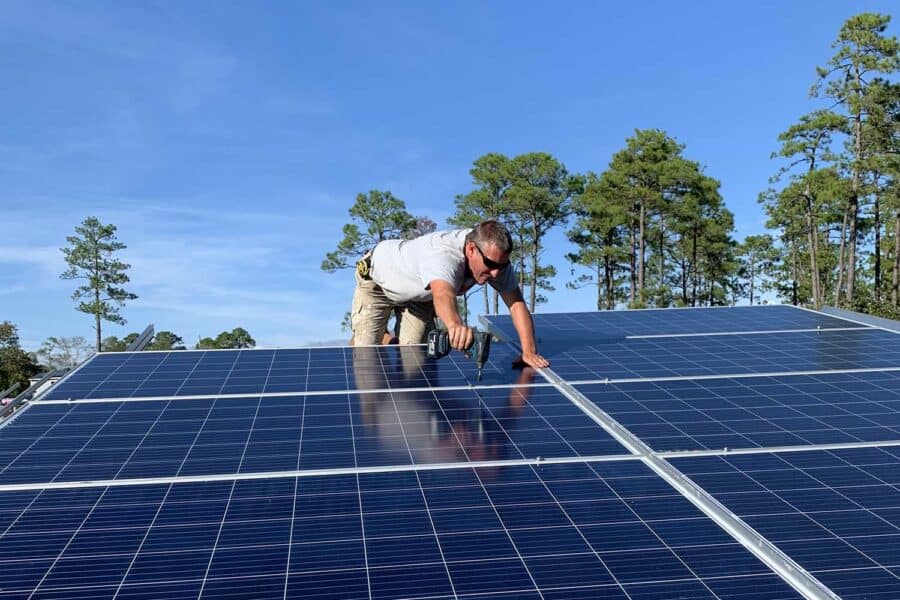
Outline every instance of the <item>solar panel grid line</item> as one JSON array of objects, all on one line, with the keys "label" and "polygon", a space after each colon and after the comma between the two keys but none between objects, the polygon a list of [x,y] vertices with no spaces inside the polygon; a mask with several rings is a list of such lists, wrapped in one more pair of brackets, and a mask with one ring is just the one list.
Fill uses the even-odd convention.
[{"label": "solar panel grid line", "polygon": [[615,497],[625,504],[638,521],[644,525],[662,545],[666,549],[696,578],[700,581],[700,582],[714,597],[719,598],[698,573],[676,552],[673,549],[645,519],[631,506],[626,502],[616,490],[610,487]]},{"label": "solar panel grid line", "polygon": [[[118,597],[124,583],[132,569],[135,561],[141,550],[146,542],[147,538],[163,507],[172,489],[173,483],[169,483],[166,492],[155,513],[153,518],[134,555],[129,563],[113,597],[114,599]],[[203,425],[199,428],[189,450],[185,454],[175,474],[180,473],[188,459],[194,446],[199,438],[200,434],[213,411],[213,405],[204,417]]]},{"label": "solar panel grid line", "polygon": [[491,509],[502,527],[502,529],[533,586],[535,590],[543,600],[543,595],[532,571],[529,567],[518,545],[515,540],[489,492],[486,487],[483,480],[476,470],[474,470],[475,477],[483,492],[487,498]]},{"label": "solar panel grid line", "polygon": [[[845,313],[853,312],[842,309],[835,309],[841,313],[841,314],[821,312],[798,304],[795,308],[821,315],[824,314],[828,316],[868,327],[879,329],[893,333],[900,333],[900,330],[884,326],[874,322],[868,322],[853,317]],[[826,307],[834,310],[834,307]],[[860,315],[864,317],[868,315]],[[890,321],[892,319],[884,319]]]},{"label": "solar panel grid line", "polygon": [[[728,461],[729,470],[708,469],[710,475],[737,473],[751,481],[764,493],[778,500],[778,505],[761,505],[760,509],[752,510],[755,504],[741,503],[747,519],[784,516],[779,522],[785,528],[803,518],[816,526],[815,530],[798,529],[796,534],[789,531],[778,534],[778,543],[800,549],[797,544],[807,541],[815,545],[829,539],[843,545],[831,551],[829,557],[820,556],[827,549],[821,548],[818,554],[805,552],[803,557],[825,575],[835,576],[835,583],[848,595],[859,597],[894,597],[900,592],[900,576],[896,568],[896,542],[900,525],[896,520],[896,510],[900,505],[883,494],[850,495],[851,491],[885,488],[897,494],[897,478],[885,479],[878,474],[879,467],[887,467],[893,475],[900,466],[896,453],[885,454],[889,461],[871,459],[852,462],[842,452],[820,452],[803,463],[789,462],[778,453],[769,453],[769,457],[777,463],[766,468],[738,467]],[[882,596],[862,585],[851,574],[865,572],[867,580],[875,569],[888,575],[880,583],[889,586],[881,591],[889,595]],[[864,556],[868,563],[848,564],[847,548],[856,556]],[[728,502],[737,499],[744,492],[719,489]],[[699,477],[703,472],[693,460],[688,468]],[[768,473],[794,476],[781,483]],[[885,545],[867,543],[878,538],[885,540]],[[843,567],[829,566],[837,559],[843,561]],[[823,539],[816,534],[820,529],[831,537]],[[857,475],[841,475],[845,467]],[[870,521],[860,520],[856,513],[865,514]],[[823,479],[830,470],[839,472]],[[842,528],[836,532],[829,521]],[[865,480],[853,481],[859,475],[865,476]],[[715,481],[710,480],[708,485],[716,487]],[[820,495],[824,489],[830,496]]]},{"label": "solar panel grid line", "polygon": [[883,441],[854,442],[823,444],[810,444],[791,446],[777,446],[711,449],[705,450],[689,450],[655,451],[655,454],[664,459],[675,459],[684,458],[747,455],[753,455],[775,453],[786,453],[837,450],[845,450],[869,448],[887,448],[900,446],[900,440],[887,440]]},{"label": "solar panel grid line", "polygon": [[[41,397],[41,401],[97,399],[233,396],[256,394],[332,393],[339,391],[484,387],[507,384],[508,370],[505,366],[506,359],[512,360],[508,347],[499,343],[486,367],[485,380],[476,383],[474,364],[454,355],[439,361],[427,360],[420,346],[387,346],[363,348],[343,348],[337,351],[324,351],[319,348],[260,352],[252,355],[240,350],[218,355],[212,360],[206,352],[188,351],[158,353],[152,357],[124,353],[106,354],[99,358],[94,366]],[[390,362],[391,372],[384,371]],[[275,363],[269,361],[274,353]]]},{"label": "solar panel grid line", "polygon": [[[216,536],[203,578],[199,594],[201,597],[206,586],[211,567],[215,558],[218,545],[227,518],[237,481],[232,481],[231,490],[228,496],[222,518]],[[240,464],[242,464],[246,455],[246,450],[250,442],[249,434],[244,448],[237,471],[240,472]],[[254,415],[254,422],[258,414],[259,404],[257,404],[257,411]]]},{"label": "solar panel grid line", "polygon": [[[371,576],[369,567],[368,550],[368,546],[366,542],[365,533],[364,511],[363,507],[362,496],[359,479],[359,474],[355,474],[355,478],[357,494],[357,505],[359,509],[359,514],[360,530],[362,542],[362,548],[367,589],[369,598],[373,598]],[[288,569],[291,567],[288,564]],[[294,504],[296,505],[296,500]]]},{"label": "solar panel grid line", "polygon": [[308,478],[336,475],[392,473],[419,471],[442,471],[463,468],[491,468],[536,465],[619,462],[617,461],[638,461],[641,457],[634,455],[599,455],[597,456],[584,456],[489,460],[480,461],[440,463],[426,463],[411,465],[393,465],[255,472],[199,475],[185,475],[161,477],[140,477],[125,479],[84,480],[76,481],[23,483],[19,484],[0,484],[0,493],[47,490],[84,489],[106,487],[124,487],[150,485],[261,480],[293,477]]},{"label": "solar panel grid line", "polygon": [[[372,589],[372,580],[369,567],[368,552],[368,546],[366,542],[365,535],[364,508],[363,508],[362,495],[358,473],[355,473],[355,480],[357,495],[357,505],[359,509],[360,532],[362,536],[362,545],[366,582],[369,598],[373,598]],[[355,433],[351,428],[351,438],[353,450],[354,466],[358,467],[356,447]],[[348,407],[352,413],[352,406],[348,395]],[[346,361],[346,357],[344,354],[344,360]],[[346,362],[345,363],[345,371],[346,369]]]},{"label": "solar panel grid line", "polygon": [[[602,581],[603,577],[593,577],[591,581],[582,581],[578,579],[574,579],[568,567],[571,561],[575,561],[575,565],[579,563],[579,557],[584,556],[579,549],[578,554],[573,548],[571,552],[565,550],[561,547],[544,546],[536,547],[532,546],[527,555],[523,552],[519,552],[525,556],[528,563],[536,562],[540,565],[543,565],[544,577],[542,585],[546,585],[551,590],[555,590],[554,597],[566,593],[565,590],[575,590],[580,589],[593,590],[593,593],[588,597],[596,597],[599,593],[604,595],[614,592],[615,589],[606,584],[596,587],[595,586]],[[679,589],[685,586],[690,586],[690,580],[686,579],[682,575],[674,573],[662,574],[650,572],[657,566],[648,559],[642,558],[641,546],[635,546],[634,549],[624,552],[612,552],[611,558],[617,556],[618,566],[614,566],[610,575],[615,574],[618,570],[628,575],[628,580],[620,583],[623,594],[627,593],[630,589],[635,588],[635,592],[641,589],[644,593],[648,592],[646,584],[652,582],[651,587],[656,588],[656,598],[661,593],[660,590],[672,590]],[[512,518],[518,506],[526,506],[545,507],[556,506],[558,510],[561,505],[560,497],[552,490],[549,491],[554,495],[550,496],[549,505],[547,500],[538,501],[528,504],[522,504],[510,503],[520,494],[525,492],[515,491],[511,497],[509,492],[503,492],[497,502],[502,502],[504,508],[500,523],[506,524],[509,532],[513,533],[513,537],[517,538],[528,532],[533,530],[532,523],[518,519],[518,525],[515,523],[508,523],[507,519]],[[493,498],[498,488],[505,488],[512,490],[516,488],[520,488],[524,490],[535,485],[546,488],[547,476],[541,476],[537,470],[529,468],[529,472],[534,476],[527,479],[516,477],[512,478],[511,482],[498,486],[494,483],[490,492],[485,491],[485,481],[476,482],[477,487],[481,489],[484,496],[485,502],[492,505],[496,508],[500,508],[499,504],[494,503]],[[717,587],[723,585],[727,586],[716,582],[730,580],[741,589],[745,590],[750,589],[748,586],[754,586],[753,577],[742,577],[745,571],[741,571],[732,577],[717,577],[713,574],[708,573],[701,578],[709,582],[709,585]],[[482,569],[488,568],[492,559],[485,559],[481,561],[486,567],[476,567],[478,560],[473,560],[469,557],[461,557],[457,556],[455,565],[457,565],[455,576],[460,577],[467,577],[467,572],[469,568]],[[230,547],[234,550],[241,548],[247,550],[240,553],[249,557],[253,556],[259,552],[266,556],[265,552],[266,544],[249,541],[245,543],[242,539],[238,546],[234,546],[234,540],[232,540]],[[221,572],[217,574],[220,585],[217,589],[221,590],[223,580],[227,586],[236,585],[239,580],[237,576],[222,577]],[[541,527],[541,533],[539,537],[543,538],[544,533],[558,535],[562,533],[567,527],[561,529],[559,526],[548,526],[546,527]],[[449,488],[444,487],[434,488],[435,485],[446,486],[447,482],[441,483],[437,480],[432,479],[430,485],[437,493],[434,497],[442,497]],[[553,476],[553,480],[563,484],[568,481],[572,481],[576,476],[569,474],[564,474],[560,474]],[[502,582],[502,577],[497,573],[500,587],[496,590],[496,594],[501,594],[503,590],[511,593],[512,588]],[[424,556],[410,555],[413,563],[427,563],[432,557]],[[699,573],[695,579],[697,589],[689,597],[699,597],[700,591],[706,588],[698,582],[701,577]],[[594,470],[588,470],[593,472],[593,477],[599,477],[598,483],[607,489],[608,482],[603,484],[602,476]],[[636,493],[640,488],[636,488],[631,490],[628,494],[629,498],[638,499],[642,494]],[[582,497],[576,493],[573,497],[570,492],[569,500],[574,502],[574,504],[568,504],[574,511],[574,505],[579,504],[575,500]],[[419,599],[427,596],[422,593],[414,594],[397,594],[396,592],[390,596],[393,597],[398,595],[407,596],[414,596]],[[620,505],[625,497],[615,493],[608,501],[616,500]],[[478,593],[467,593],[458,595],[466,597],[479,597]],[[670,516],[661,514],[655,518],[670,521]],[[625,481],[633,477],[629,475],[623,477],[620,475],[616,481]],[[673,498],[678,497],[670,488],[666,487],[665,494],[672,494]],[[589,519],[579,521],[578,527],[593,521]],[[515,587],[515,590],[519,590],[523,592],[527,589],[531,589],[531,584],[527,587]],[[634,512],[623,505],[623,509],[634,518]],[[253,500],[252,495],[250,498],[244,492],[241,497],[245,500]],[[580,543],[584,549],[591,551],[593,553],[590,546],[583,546],[584,540],[582,539]],[[393,511],[393,507],[383,505],[382,510]],[[464,484],[457,488],[461,490],[467,489],[468,484]],[[414,486],[419,487],[420,478],[415,479]],[[142,582],[136,581],[126,585],[125,588]],[[717,545],[708,546],[711,551],[716,551]],[[776,597],[781,598],[789,597],[783,592]],[[588,503],[591,496],[585,496],[582,500]],[[567,567],[561,570],[557,568],[557,565],[567,565]],[[369,486],[370,492],[381,488]],[[639,480],[647,479],[646,475],[635,478]],[[548,566],[551,571],[556,571],[559,575],[555,576],[548,570]],[[681,567],[685,575],[689,575],[688,570]],[[105,586],[97,586],[96,590],[106,589]],[[467,591],[472,592],[472,584],[470,583]],[[452,477],[449,481],[457,481],[458,477]],[[534,479],[535,483],[529,483],[528,479]],[[702,597],[708,597],[709,593],[704,593]],[[266,518],[271,518],[278,515],[273,514]],[[609,519],[605,518],[600,521],[605,522]],[[682,545],[688,540],[682,539]],[[649,476],[650,472],[645,469],[644,470]],[[676,558],[672,556],[672,560],[677,562]],[[651,521],[642,521],[646,523],[651,524]],[[195,593],[188,597],[196,597]],[[542,466],[541,471],[547,471]],[[606,497],[606,494],[601,494],[601,497]],[[415,538],[408,538],[411,542]],[[551,576],[550,580],[547,579],[548,575]],[[342,506],[339,501],[337,506]],[[595,565],[600,565],[599,560]],[[577,571],[572,572],[577,576]],[[591,480],[585,480],[586,484]],[[547,556],[547,558],[539,558],[543,556]],[[719,597],[717,594],[711,597]],[[265,496],[259,498],[261,501]],[[545,480],[542,485],[541,480]],[[531,539],[536,539],[532,535]],[[643,568],[647,571],[639,570]],[[526,498],[529,494],[525,493]],[[354,488],[357,486],[354,482]],[[356,495],[356,489],[353,494]],[[497,566],[503,566],[498,563]],[[516,597],[522,597],[517,594]],[[620,597],[629,597],[625,595]],[[393,484],[390,489],[394,488]],[[466,562],[458,562],[462,560]],[[166,575],[170,574],[166,571]],[[564,577],[561,573],[565,573]]]},{"label": "solar panel grid line", "polygon": [[[173,395],[177,396],[179,391],[183,388],[186,383],[196,371],[200,363],[199,359],[194,365],[190,372],[185,377],[182,383]],[[224,380],[227,381],[233,372],[236,365],[240,358],[241,352],[235,354],[234,360]],[[148,375],[148,379],[152,377],[153,375],[163,363],[161,361],[158,366]],[[271,358],[274,359],[274,352]],[[270,366],[272,361],[270,359]]]},{"label": "solar panel grid line", "polygon": [[[603,567],[610,575],[614,583],[625,590],[624,586],[615,573],[607,566],[606,562],[600,554],[599,552],[592,548],[590,542],[581,530],[576,524],[572,518],[565,510],[556,496],[550,489],[542,478],[538,477],[538,479],[546,491],[554,501],[559,509],[566,517],[569,523],[576,531],[585,544],[593,549],[594,555],[600,562]],[[510,540],[515,545],[514,539],[504,524],[507,534],[510,538]],[[520,558],[527,568],[525,561],[517,547],[517,552]],[[540,593],[540,589],[532,574],[532,580]],[[483,482],[479,476],[478,479],[484,488]],[[628,595],[627,589],[624,594]],[[534,471],[534,466],[530,468]]]},{"label": "solar panel grid line", "polygon": [[[534,317],[539,343],[552,342],[557,338],[564,337],[574,338],[583,343],[593,340],[621,340],[630,335],[710,333],[746,330],[759,331],[807,328],[818,329],[867,327],[867,324],[811,311],[804,312],[789,305],[771,305],[767,306],[723,307],[686,307],[682,308],[600,311],[576,313],[536,313]],[[503,315],[486,315],[481,317],[482,323],[490,323],[490,329],[502,339],[513,342],[516,338],[509,316]]]},{"label": "solar panel grid line", "polygon": [[[58,473],[60,473],[72,463],[81,451],[85,448],[96,438],[103,426],[111,422],[118,412],[121,406],[116,408],[109,416],[101,427],[97,428],[94,432],[70,458]],[[0,474],[4,473],[32,448],[45,437],[46,434],[37,437],[31,445],[21,453],[12,461],[0,469]],[[48,434],[56,425],[55,423],[54,426],[48,429]],[[65,416],[64,414],[57,423],[61,422]],[[52,483],[52,478],[50,483]]]},{"label": "solar panel grid line", "polygon": [[[112,403],[125,401],[132,402],[149,402],[165,400],[187,400],[230,399],[252,397],[268,398],[320,396],[326,396],[338,394],[366,394],[377,393],[384,394],[398,392],[429,392],[436,389],[444,391],[507,389],[521,387],[522,384],[511,383],[507,384],[461,385],[430,387],[376,388],[358,389],[316,390],[289,392],[240,393],[226,394],[208,394],[175,396],[167,395],[161,396],[115,397],[43,400],[39,403],[46,405],[95,404]],[[527,383],[531,387],[552,388],[553,384],[547,382]]]},{"label": "solar panel grid line", "polygon": [[[822,331],[822,328],[795,328],[797,329],[757,330],[746,330],[722,332],[690,333],[654,334],[630,335],[625,336],[625,339],[648,339],[702,337],[746,335],[782,334],[787,333],[809,333]],[[827,331],[856,331],[860,329],[859,327],[829,327]]]},{"label": "solar panel grid line", "polygon": [[[124,361],[115,369],[107,376],[106,380],[99,382],[91,392],[92,392],[102,385],[107,381],[115,376],[120,369],[125,366],[132,357],[129,357]],[[152,377],[159,369],[163,362],[160,362],[148,373],[147,378]],[[199,361],[194,366],[191,372],[192,374],[195,369]]]},{"label": "solar panel grid line", "polygon": [[[520,552],[517,547],[514,540],[504,524],[504,530],[510,542],[515,549],[519,559],[524,567],[535,589],[543,600],[543,594],[541,594],[539,587]],[[454,597],[458,597],[456,591],[451,573],[442,549],[440,543],[438,543],[438,549],[441,555],[445,571]],[[428,513],[429,522],[435,535],[435,539],[439,539],[439,537],[430,512],[428,509],[427,499],[424,491],[422,491],[420,485],[420,491]],[[459,439],[459,435],[455,429],[453,429],[453,434],[464,453],[468,456],[465,444]],[[404,440],[407,440],[407,449],[412,460],[413,454],[408,442],[408,437],[404,435]],[[498,519],[503,522],[500,515],[492,501],[491,505]],[[444,418],[451,422],[440,402],[438,405],[443,413]],[[400,422],[402,429],[403,427],[403,421],[400,417],[396,404],[394,404],[394,408],[397,412],[397,416]],[[481,485],[487,495],[487,491],[484,487],[483,481],[478,476],[476,470],[476,476],[481,484]],[[421,482],[417,471],[415,471],[417,481]],[[360,504],[361,512],[362,514],[362,504]],[[370,588],[370,595],[371,593],[371,586]]]},{"label": "solar panel grid line", "polygon": [[[846,500],[885,524],[895,531],[900,533],[900,527],[869,509],[852,498],[844,494],[837,488],[818,478],[814,475],[809,475],[814,479],[830,490],[841,496]],[[836,539],[843,537],[836,533],[826,524],[818,523],[823,529],[835,535]],[[870,473],[867,474],[874,477],[884,485],[891,485],[888,482]],[[786,501],[791,507],[797,509],[795,505],[789,501]],[[855,466],[843,460],[848,466],[856,468]],[[817,522],[815,518],[807,514],[807,517]],[[861,554],[866,555],[863,550],[857,549]],[[899,580],[900,575],[894,574]],[[753,475],[747,475],[752,479]],[[832,511],[836,513],[841,511]]]},{"label": "solar panel grid line", "polygon": [[[422,499],[434,539],[439,540],[439,535],[435,525],[428,499],[424,491],[418,472],[414,472],[417,480],[419,494]],[[452,594],[454,598],[458,597],[456,586],[453,580],[444,550],[439,542],[437,546],[440,555],[441,561],[449,583]],[[363,521],[362,526],[365,531],[365,524]]]},{"label": "solar panel grid line", "polygon": [[623,384],[589,384],[576,387],[592,401],[658,452],[664,451],[782,446],[802,444],[849,443],[900,440],[900,391],[895,391],[900,377],[884,370],[877,373],[853,374],[828,373],[815,376],[792,375],[761,378],[733,378],[716,380],[654,381],[631,382]]},{"label": "solar panel grid line", "polygon": [[652,449],[630,433],[627,429],[591,402],[576,389],[555,374],[549,367],[545,374],[556,383],[558,388],[628,449],[642,457],[643,462],[751,552],[807,598],[835,600],[837,596],[820,581],[772,543],[740,519],[711,495],[670,464],[656,455]]},{"label": "solar panel grid line", "polygon": [[[543,414],[539,414],[539,417],[569,448],[575,455],[579,455],[578,451],[565,436],[561,434],[558,430]],[[488,412],[495,418],[500,425],[500,427],[507,436],[508,437],[512,438],[505,426],[494,414],[493,409],[487,407]],[[538,461],[542,458],[540,455],[535,457]],[[523,458],[527,458],[520,450],[519,451]]]},{"label": "solar panel grid line", "polygon": [[[288,595],[289,577],[289,570],[294,540],[294,529],[293,525],[290,529],[288,540],[287,561],[288,568],[285,573],[284,590],[283,598],[287,600]],[[303,435],[305,428],[306,404],[304,403],[301,413],[297,460],[295,464],[295,470],[299,472],[301,464],[301,455],[303,443]],[[298,495],[300,478],[295,478],[294,483],[294,498]],[[293,523],[296,518],[296,502],[292,503],[291,522]],[[308,379],[309,363],[307,365],[307,377]]]},{"label": "solar panel grid line", "polygon": [[741,379],[794,376],[795,375],[807,375],[811,376],[836,374],[871,373],[896,372],[900,371],[900,367],[869,367],[863,368],[816,370],[780,371],[766,372],[740,373],[730,373],[703,375],[691,375],[619,378],[581,379],[565,380],[572,385],[605,384],[621,384],[647,382],[685,381],[702,380]]},{"label": "solar panel grid line", "polygon": [[569,382],[642,379],[664,377],[734,376],[755,373],[780,373],[892,368],[900,367],[900,347],[893,343],[894,336],[875,328],[861,326],[857,328],[824,329],[790,334],[767,332],[763,334],[682,336],[646,339],[620,339],[607,343],[586,333],[575,333],[547,341],[541,348],[553,363],[554,371]]},{"label": "solar panel grid line", "polygon": [[[127,461],[118,478],[174,476],[186,453],[190,452],[190,464],[177,474],[217,474],[235,469],[227,457],[238,458],[250,431],[252,444],[243,471],[279,471],[294,468],[300,448],[295,438],[301,410],[305,410],[304,432],[312,434],[302,449],[301,468],[360,466],[410,462],[403,435],[415,444],[417,462],[440,462],[511,457],[622,454],[626,451],[553,387],[521,387],[502,390],[433,391],[425,397],[400,391],[373,399],[358,395],[322,397],[313,402],[262,399],[266,414],[251,425],[260,397],[183,403],[175,399],[150,405],[125,402],[114,404],[39,405],[7,435],[0,448],[5,463],[21,456],[24,461],[0,479],[0,484],[46,482],[67,466],[73,454],[94,436],[93,440],[67,471],[54,480],[97,480],[110,478]],[[472,434],[465,441],[466,451],[448,436],[452,429]],[[63,411],[71,415],[63,425],[42,436]],[[394,404],[413,429],[400,432]],[[38,436],[47,440],[24,456],[20,452]],[[108,423],[112,411],[122,417]],[[357,438],[355,455],[352,437]],[[147,443],[140,443],[150,431]]]},{"label": "solar panel grid line", "polygon": [[[64,413],[60,414],[59,418],[47,431],[48,434],[55,427],[65,419],[67,415],[71,413],[74,407],[70,407],[70,409]],[[22,452],[26,452],[35,446],[39,442],[40,438],[36,438]],[[11,463],[0,468],[0,474],[4,473],[11,465]],[[19,413],[24,413],[24,411],[28,409],[30,405],[26,405]]]},{"label": "solar panel grid line", "polygon": [[53,570],[67,550],[71,545],[82,528],[101,501],[107,490],[104,490],[97,498],[91,507],[86,516],[79,524],[72,535],[69,538],[62,549],[53,559],[49,567],[44,573],[29,595],[27,600],[31,600],[38,591],[44,582]]}]

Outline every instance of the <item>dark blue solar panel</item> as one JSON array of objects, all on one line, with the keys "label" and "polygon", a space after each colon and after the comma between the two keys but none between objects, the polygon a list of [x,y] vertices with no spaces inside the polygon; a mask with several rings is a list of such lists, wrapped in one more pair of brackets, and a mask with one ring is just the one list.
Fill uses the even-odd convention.
[{"label": "dark blue solar panel", "polygon": [[0,483],[93,480],[184,475],[195,475],[513,459],[627,454],[625,449],[553,387],[529,387],[270,397],[150,401],[36,403],[0,431]]},{"label": "dark blue solar panel", "polygon": [[567,381],[663,377],[691,377],[711,375],[737,375],[741,374],[900,367],[900,336],[895,333],[874,329],[859,329],[848,331],[833,331],[805,332],[633,339],[598,344],[580,343],[568,344],[562,341],[541,345],[541,352],[550,359],[553,371]]},{"label": "dark blue solar panel", "polygon": [[[561,313],[538,313],[533,315],[538,339],[543,344],[565,340],[585,345],[598,338],[621,338],[632,335],[654,335],[786,330],[791,329],[825,329],[867,326],[839,318],[786,305],[769,306],[631,310]],[[508,315],[492,315],[487,318],[506,340],[518,341],[511,319]]]},{"label": "dark blue solar panel", "polygon": [[869,448],[837,451],[809,451],[788,453],[682,459],[671,461],[709,491],[726,506],[765,536],[844,599],[900,598],[900,461],[898,448]]},{"label": "dark blue solar panel", "polygon": [[591,384],[578,386],[579,391],[656,451],[758,447],[900,440],[900,371],[886,372],[842,373],[802,376],[756,377],[697,380],[655,381],[615,384]]},{"label": "dark blue solar panel", "polygon": [[152,597],[317,598],[661,598],[795,598],[800,597],[744,549],[636,460],[627,462],[411,472],[77,490],[58,490],[0,495],[0,553],[5,594],[44,597]]},{"label": "dark blue solar panel", "polygon": [[[51,390],[42,399],[110,398],[272,393],[464,386],[476,384],[476,365],[457,351],[437,361],[425,358],[423,346],[385,346],[381,347],[291,349],[287,350],[185,351],[167,352],[104,353],[97,356]],[[520,376],[511,366],[516,355],[507,344],[498,343],[493,345],[480,385],[512,383]]]}]

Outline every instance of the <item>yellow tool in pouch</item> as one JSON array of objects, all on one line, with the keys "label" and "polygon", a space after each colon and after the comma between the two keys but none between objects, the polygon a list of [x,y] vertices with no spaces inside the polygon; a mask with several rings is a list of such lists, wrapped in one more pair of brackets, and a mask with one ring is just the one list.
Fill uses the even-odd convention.
[{"label": "yellow tool in pouch", "polygon": [[356,264],[356,268],[357,272],[361,278],[366,279],[370,279],[371,261],[371,253],[366,253]]}]

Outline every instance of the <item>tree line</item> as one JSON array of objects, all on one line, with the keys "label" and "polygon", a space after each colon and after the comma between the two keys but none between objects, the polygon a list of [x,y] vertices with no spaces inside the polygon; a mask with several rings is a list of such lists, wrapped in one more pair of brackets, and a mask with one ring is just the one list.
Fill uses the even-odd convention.
[{"label": "tree line", "polygon": [[[517,267],[519,282],[531,310],[548,300],[558,268],[545,260],[545,238],[554,228],[563,227],[574,248],[567,255],[572,276],[567,285],[573,289],[590,285],[596,289],[596,308],[611,309],[624,304],[630,307],[727,304],[739,298],[742,252],[732,236],[734,229],[733,214],[725,208],[717,180],[705,174],[699,163],[684,157],[684,146],[662,130],[636,130],[602,173],[571,174],[557,157],[538,151],[511,157],[492,152],[476,159],[470,171],[475,188],[455,198],[455,212],[448,221],[451,226],[470,227],[488,218],[505,222],[516,242],[512,260]],[[330,272],[351,266],[364,250],[387,238],[410,238],[420,233],[413,225],[418,221],[406,209],[405,203],[388,192],[375,190],[359,195],[350,212],[352,222],[344,227],[344,238],[322,263],[322,269]],[[496,313],[500,305],[497,294],[483,287],[483,312]]]},{"label": "tree line", "polygon": [[[36,352],[28,352],[21,348],[17,327],[8,321],[2,321],[0,325],[0,393],[16,383],[23,385],[27,383],[28,378],[45,371],[74,368],[95,353],[95,349],[83,336],[65,337],[49,336]],[[192,349],[238,349],[255,347],[256,342],[245,328],[237,327],[230,331],[224,331],[213,337],[201,337]],[[163,330],[156,333],[144,350],[173,351],[188,349],[182,337],[170,331]],[[102,340],[101,352],[122,352],[141,334],[134,332],[121,337],[109,336]]]},{"label": "tree line", "polygon": [[[83,336],[65,337],[49,336],[36,352],[28,352],[21,348],[17,326],[8,321],[0,321],[0,393],[15,384],[26,386],[28,378],[44,371],[74,368],[95,352],[125,351],[130,344],[139,337],[139,333],[130,333],[121,338],[114,336],[102,337],[102,323],[109,322],[123,325],[127,322],[120,312],[126,301],[137,299],[137,295],[126,290],[124,286],[130,282],[127,272],[130,267],[115,255],[127,246],[116,238],[116,225],[103,223],[97,218],[91,215],[75,227],[75,235],[66,237],[67,245],[61,249],[67,268],[59,277],[66,280],[77,280],[81,282],[72,294],[77,310],[91,315],[95,332],[95,341],[92,345]],[[247,330],[240,326],[230,331],[222,331],[216,337],[200,337],[194,349],[235,349],[255,347],[256,342]],[[185,350],[186,346],[182,337],[170,331],[158,331],[144,350]]]},{"label": "tree line", "polygon": [[773,154],[781,163],[770,188],[759,196],[768,217],[767,226],[778,233],[760,238],[756,252],[762,272],[771,276],[771,287],[786,301],[819,307],[828,303],[896,318],[900,315],[900,85],[891,79],[900,69],[900,44],[896,38],[885,34],[890,16],[864,12],[850,18],[842,25],[832,47],[836,52],[819,68],[809,96],[821,106],[801,116],[778,137],[779,146]]},{"label": "tree line", "polygon": [[[898,197],[900,162],[900,94],[898,85],[884,78],[900,69],[897,39],[884,34],[891,17],[864,12],[847,20],[833,45],[838,51],[818,73],[812,93],[833,105],[805,116],[779,136],[780,149],[772,155],[784,161],[771,182],[782,186],[768,190],[760,197],[769,218],[767,226],[778,233],[748,236],[740,243],[734,239],[734,217],[720,193],[720,183],[686,153],[686,146],[662,129],[636,129],[601,173],[571,174],[559,159],[543,151],[511,156],[491,152],[475,159],[470,172],[474,189],[457,195],[450,226],[470,227],[485,219],[498,219],[508,226],[517,244],[513,256],[522,289],[532,311],[547,300],[559,268],[545,259],[546,235],[561,227],[572,246],[568,253],[569,288],[594,287],[597,309],[723,305],[745,300],[756,305],[769,292],[792,304],[831,304],[897,316],[900,279],[900,201]],[[417,219],[407,211],[405,203],[387,191],[374,190],[358,196],[338,247],[326,256],[321,269],[330,272],[352,266],[357,257],[383,239],[415,236]],[[497,313],[499,298],[486,287],[483,291],[483,313]]]}]

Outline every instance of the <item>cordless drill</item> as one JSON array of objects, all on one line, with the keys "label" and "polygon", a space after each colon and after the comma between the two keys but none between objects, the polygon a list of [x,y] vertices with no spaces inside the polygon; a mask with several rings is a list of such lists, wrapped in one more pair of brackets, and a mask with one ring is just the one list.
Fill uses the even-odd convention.
[{"label": "cordless drill", "polygon": [[[475,358],[477,369],[477,381],[481,380],[484,364],[488,361],[491,338],[491,334],[476,330],[474,332],[474,339],[473,344],[463,353],[469,358]],[[427,338],[427,343],[426,354],[428,358],[437,359],[444,357],[452,350],[449,340],[449,334],[447,330],[443,329],[434,329],[429,332]]]}]

